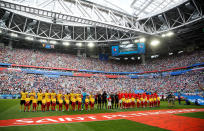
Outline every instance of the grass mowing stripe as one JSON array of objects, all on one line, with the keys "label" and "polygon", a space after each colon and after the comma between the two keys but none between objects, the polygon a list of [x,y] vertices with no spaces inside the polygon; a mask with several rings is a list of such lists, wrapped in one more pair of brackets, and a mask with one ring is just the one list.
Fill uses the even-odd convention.
[{"label": "grass mowing stripe", "polygon": [[57,131],[55,130],[64,131],[68,131],[66,130],[73,131],[79,130],[88,131],[105,131],[103,130],[110,131],[122,131],[126,130],[131,131],[135,130],[140,131],[163,131],[166,129],[162,129],[160,128],[147,125],[131,121],[121,119],[123,120],[114,120],[104,121],[86,122],[74,123],[70,123],[64,124],[66,123],[61,124],[43,125],[27,126],[15,127],[4,127],[0,128],[1,131],[14,131],[12,130],[18,131],[22,131],[26,130],[33,131],[39,130],[48,131]]},{"label": "grass mowing stripe", "polygon": [[204,119],[204,112],[195,112],[191,113],[186,113],[176,114],[176,115],[190,117],[197,118]]}]

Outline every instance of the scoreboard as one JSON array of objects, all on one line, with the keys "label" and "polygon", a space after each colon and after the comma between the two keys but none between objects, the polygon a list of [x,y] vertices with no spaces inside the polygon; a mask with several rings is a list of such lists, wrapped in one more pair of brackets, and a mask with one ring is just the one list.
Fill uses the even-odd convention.
[{"label": "scoreboard", "polygon": [[132,44],[127,44],[123,45],[122,43],[122,45],[112,46],[112,56],[117,56],[131,54],[144,54],[145,52],[145,44],[143,43],[134,43]]}]

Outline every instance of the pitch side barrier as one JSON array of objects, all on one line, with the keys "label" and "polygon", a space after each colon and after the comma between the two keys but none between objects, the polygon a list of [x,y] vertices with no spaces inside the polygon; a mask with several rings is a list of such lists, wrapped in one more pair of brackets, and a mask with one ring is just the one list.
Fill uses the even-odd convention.
[{"label": "pitch side barrier", "polygon": [[190,66],[179,67],[167,69],[161,70],[146,71],[142,72],[107,72],[103,71],[91,70],[75,69],[65,68],[47,67],[39,66],[21,65],[14,64],[4,63],[0,63],[0,66],[13,67],[20,67],[29,68],[44,69],[60,70],[68,71],[83,72],[96,73],[111,74],[125,75],[130,74],[142,74],[155,73],[164,72],[176,70],[191,68],[199,66],[203,66],[204,65],[204,61],[203,63],[197,63]]}]

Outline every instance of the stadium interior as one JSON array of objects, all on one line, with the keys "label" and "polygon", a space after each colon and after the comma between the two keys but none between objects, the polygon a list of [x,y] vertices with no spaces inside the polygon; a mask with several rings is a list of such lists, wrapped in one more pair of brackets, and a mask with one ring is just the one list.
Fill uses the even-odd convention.
[{"label": "stadium interior", "polygon": [[[161,102],[161,107],[155,106],[150,110],[170,109],[199,108],[201,113],[197,119],[202,119],[192,130],[203,130],[204,126],[202,126],[204,117],[200,118],[203,114],[204,96],[204,10],[204,0],[0,0],[0,105],[7,107],[6,103],[2,99],[15,99],[15,101],[9,101],[10,103],[22,100],[22,91],[25,90],[29,93],[36,92],[36,97],[39,90],[45,92],[54,90],[57,93],[68,94],[72,93],[81,94],[85,101],[83,94],[85,90],[90,97],[95,96],[95,105],[98,101],[98,95],[103,92],[107,93],[106,103],[110,99],[112,94],[117,95],[118,92],[137,94],[139,97],[147,97],[149,103],[149,96],[153,95],[153,99],[159,97],[159,101],[164,98],[168,100],[171,95],[177,100],[181,98],[188,106],[187,102],[192,103],[190,107],[178,105],[170,108],[166,101]],[[174,127],[150,124],[151,128],[143,125],[130,125],[131,128],[121,126],[121,128],[114,127],[114,123],[110,122],[114,128],[109,128],[108,124],[102,128],[92,127],[92,125],[80,125],[79,128],[73,126],[73,130],[81,130],[86,126],[85,130],[120,130],[129,129],[148,130],[152,129],[157,130],[163,129],[172,130],[184,130],[191,127],[183,126]],[[26,112],[19,112],[17,108],[14,112],[19,115],[7,116],[0,112],[0,130],[15,129],[11,127],[1,128],[4,126],[17,126],[14,124],[5,124],[3,120],[27,118],[28,117],[48,117],[52,116],[50,112],[35,114],[29,114],[25,117],[22,114]],[[68,113],[61,113],[56,112],[53,116],[73,115],[78,114],[85,114],[88,112],[83,112],[77,113],[73,111]],[[120,112],[122,110],[110,108],[113,109],[109,111],[93,112],[96,113],[107,113]],[[144,110],[131,107],[129,111],[142,111]],[[46,130],[55,128],[50,126],[41,128]],[[64,125],[61,130],[72,129]],[[20,131],[28,129],[19,127]],[[141,124],[147,123],[134,120]],[[31,126],[31,131],[37,128]],[[130,108],[125,106],[125,110]],[[60,129],[57,125],[56,128]]]}]

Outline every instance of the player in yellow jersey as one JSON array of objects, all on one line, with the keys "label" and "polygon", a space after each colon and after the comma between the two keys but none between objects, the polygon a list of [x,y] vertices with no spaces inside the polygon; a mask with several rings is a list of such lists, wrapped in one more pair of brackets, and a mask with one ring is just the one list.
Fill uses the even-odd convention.
[{"label": "player in yellow jersey", "polygon": [[81,95],[78,95],[77,102],[78,100],[78,111],[81,111],[82,100]]},{"label": "player in yellow jersey", "polygon": [[21,108],[20,106],[20,111],[22,111],[22,106],[24,105],[25,108],[25,100],[28,93],[25,91],[25,89],[23,89],[23,91],[21,93],[21,98],[20,102]]},{"label": "player in yellow jersey", "polygon": [[56,99],[56,95],[55,90],[52,90],[52,93],[50,93],[51,97],[51,99],[54,99],[54,96]]},{"label": "player in yellow jersey", "polygon": [[85,104],[85,110],[88,111],[89,101],[88,95],[87,97],[86,95]]},{"label": "player in yellow jersey", "polygon": [[140,99],[141,106],[143,109],[144,105],[144,100],[142,96]]},{"label": "player in yellow jersey", "polygon": [[30,105],[31,105],[34,98],[35,98],[36,94],[34,89],[31,90],[33,91],[29,93],[30,99]]},{"label": "player in yellow jersey", "polygon": [[75,111],[76,101],[77,101],[76,96],[71,99],[72,105],[72,110]]},{"label": "player in yellow jersey", "polygon": [[58,101],[59,103],[59,111],[62,111],[63,106],[63,102],[62,95]]},{"label": "player in yellow jersey", "polygon": [[75,94],[72,89],[72,92],[70,94],[70,100],[75,97]]},{"label": "player in yellow jersey", "polygon": [[70,101],[68,96],[66,99],[66,96],[64,102],[65,100],[65,110],[68,111],[69,111],[69,105]]},{"label": "player in yellow jersey", "polygon": [[28,94],[25,99],[25,100],[24,113],[26,110],[26,108],[29,113],[30,109],[30,99]]},{"label": "player in yellow jersey", "polygon": [[135,98],[133,96],[131,99],[131,104],[132,108],[135,108]]},{"label": "player in yellow jersey", "polygon": [[140,108],[140,99],[138,97],[137,102],[137,108]]},{"label": "player in yellow jersey", "polygon": [[41,88],[37,94],[37,111],[40,103],[41,107],[42,107],[42,99],[44,95],[42,92]]},{"label": "player in yellow jersey", "polygon": [[121,100],[122,100],[122,108],[125,109],[126,105],[126,100],[124,95]]},{"label": "player in yellow jersey", "polygon": [[155,95],[154,97],[154,105],[156,108],[157,104],[157,99]]},{"label": "player in yellow jersey", "polygon": [[52,100],[51,98],[52,104],[52,111],[55,111],[56,101],[56,96],[53,96]]},{"label": "player in yellow jersey", "polygon": [[148,102],[147,104],[148,99],[147,101],[147,95],[144,100],[144,106],[146,109]]},{"label": "player in yellow jersey", "polygon": [[150,107],[153,107],[153,100],[150,96],[149,103]]},{"label": "player in yellow jersey", "polygon": [[49,90],[46,90],[46,93],[44,93],[46,101],[48,98],[50,98],[51,93],[49,93]]},{"label": "player in yellow jersey", "polygon": [[46,102],[45,96],[43,96],[42,101],[42,103],[41,108],[43,112],[45,112]]},{"label": "player in yellow jersey", "polygon": [[157,106],[160,107],[160,97],[158,95],[157,100]]},{"label": "player in yellow jersey", "polygon": [[33,111],[32,109],[33,113],[35,111],[36,113],[37,103],[37,99],[34,97],[33,101],[32,99],[33,103],[32,101],[33,105]]},{"label": "player in yellow jersey", "polygon": [[46,100],[46,108],[47,106],[46,111],[49,111],[49,108],[51,103],[51,99],[49,98],[51,98],[50,94]]},{"label": "player in yellow jersey", "polygon": [[93,110],[94,110],[94,101],[95,103],[94,95],[92,95],[90,99],[90,109]]},{"label": "player in yellow jersey", "polygon": [[60,99],[61,101],[63,94],[62,96],[62,91],[60,90],[57,95],[57,102],[58,100],[57,105]]},{"label": "player in yellow jersey", "polygon": [[69,100],[70,94],[68,93],[66,94],[64,94],[64,100]]}]

